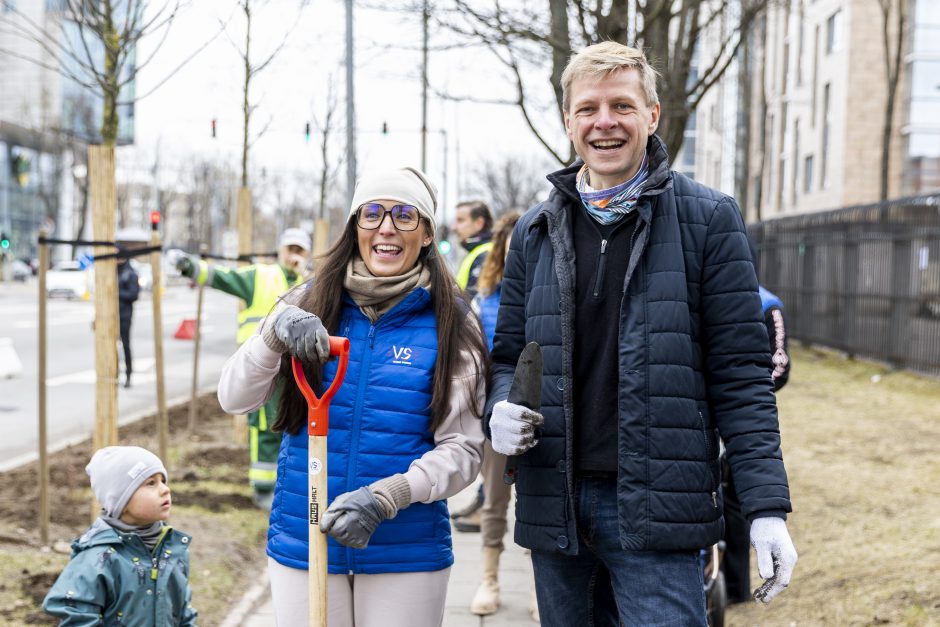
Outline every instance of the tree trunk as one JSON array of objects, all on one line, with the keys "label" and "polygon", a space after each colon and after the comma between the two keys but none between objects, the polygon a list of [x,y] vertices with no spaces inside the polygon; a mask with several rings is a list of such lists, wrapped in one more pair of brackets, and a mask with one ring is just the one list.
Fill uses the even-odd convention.
[{"label": "tree trunk", "polygon": [[249,93],[252,70],[250,59],[251,27],[251,13],[250,0],[245,0],[242,6],[246,17],[245,49],[243,58],[245,71],[243,89],[243,139],[241,165],[242,166],[241,183],[242,188],[248,188],[248,173],[249,135],[251,108],[249,101]]}]

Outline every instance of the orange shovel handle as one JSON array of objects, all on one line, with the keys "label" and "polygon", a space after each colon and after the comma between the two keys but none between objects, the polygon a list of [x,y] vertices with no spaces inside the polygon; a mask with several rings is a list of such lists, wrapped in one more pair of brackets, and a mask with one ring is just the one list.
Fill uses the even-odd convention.
[{"label": "orange shovel handle", "polygon": [[326,436],[328,431],[328,419],[329,403],[342,383],[347,369],[349,354],[349,338],[334,336],[329,336],[330,355],[339,356],[340,360],[335,376],[331,384],[321,398],[316,396],[305,377],[302,364],[296,357],[292,357],[292,369],[295,380],[308,405],[308,436]]}]

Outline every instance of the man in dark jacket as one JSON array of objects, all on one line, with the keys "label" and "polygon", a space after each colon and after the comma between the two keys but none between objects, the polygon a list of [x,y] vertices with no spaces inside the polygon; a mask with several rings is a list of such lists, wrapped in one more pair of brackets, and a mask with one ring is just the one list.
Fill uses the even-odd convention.
[{"label": "man in dark jacket", "polygon": [[125,368],[125,388],[129,388],[131,384],[132,362],[130,339],[131,324],[133,313],[133,304],[139,297],[139,278],[128,259],[119,258],[117,267],[118,279],[119,314],[120,336],[123,348]]},{"label": "man in dark jacket", "polygon": [[[532,551],[542,625],[590,624],[597,588],[596,577],[606,567],[622,624],[706,624],[699,550],[720,540],[723,526],[718,439],[723,438],[764,583],[754,595],[767,603],[788,584],[797,557],[784,520],[791,507],[781,451],[766,332],[761,316],[757,281],[740,212],[734,200],[670,170],[664,144],[655,134],[660,112],[653,71],[640,51],[612,42],[590,46],[572,58],[562,78],[566,129],[582,161],[547,177],[555,188],[548,199],[528,212],[515,228],[507,261],[493,350],[493,379],[487,405],[487,431],[497,452],[518,456],[515,540]],[[518,355],[529,340],[540,343],[544,357],[541,409],[538,413],[506,401]]]}]

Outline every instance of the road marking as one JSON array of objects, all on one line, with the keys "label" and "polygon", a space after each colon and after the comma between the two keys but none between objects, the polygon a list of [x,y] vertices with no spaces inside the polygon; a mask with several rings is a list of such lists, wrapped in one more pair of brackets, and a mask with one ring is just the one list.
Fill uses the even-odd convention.
[{"label": "road marking", "polygon": [[[69,384],[93,384],[97,381],[95,369],[89,369],[48,378],[46,379],[46,387],[56,387]],[[154,367],[155,359],[151,357],[137,360],[137,372],[145,373]],[[141,374],[140,381],[149,380],[144,378],[150,376],[151,380],[155,378],[155,374],[151,373],[150,375],[145,374]],[[132,378],[137,381],[137,374],[135,373]]]}]

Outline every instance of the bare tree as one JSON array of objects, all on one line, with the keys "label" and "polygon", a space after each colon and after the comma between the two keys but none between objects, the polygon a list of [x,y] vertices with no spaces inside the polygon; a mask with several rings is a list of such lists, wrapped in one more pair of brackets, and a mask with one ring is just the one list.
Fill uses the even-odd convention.
[{"label": "bare tree", "polygon": [[317,132],[317,143],[320,150],[321,165],[319,180],[319,197],[317,207],[317,220],[323,220],[327,218],[327,199],[328,193],[339,172],[339,170],[345,161],[342,157],[338,157],[335,162],[331,162],[330,143],[333,132],[338,130],[336,117],[338,110],[338,100],[334,87],[334,77],[332,73],[328,76],[324,108],[324,113],[320,115],[313,113],[314,127]]},{"label": "bare tree", "polygon": [[243,44],[237,43],[228,33],[226,24],[219,22],[239,56],[244,70],[242,96],[243,127],[242,132],[241,187],[248,188],[248,168],[250,148],[266,131],[270,124],[270,119],[261,130],[254,135],[250,132],[252,117],[258,106],[257,102],[252,102],[250,94],[253,79],[271,64],[286,44],[290,35],[299,23],[300,13],[306,5],[308,0],[298,0],[298,15],[289,23],[291,24],[275,47],[261,55],[260,60],[256,56],[258,51],[253,51],[252,27],[256,9],[267,4],[268,0],[238,0],[238,5],[245,19],[245,28]]},{"label": "bare tree", "polygon": [[[442,25],[470,41],[483,45],[493,53],[505,70],[514,91],[514,98],[488,101],[514,105],[519,108],[530,130],[554,159],[563,164],[573,162],[575,155],[572,144],[561,150],[557,149],[537,113],[537,89],[527,82],[533,74],[543,80],[542,74],[530,72],[531,68],[548,65],[556,114],[554,127],[563,122],[561,75],[571,55],[585,46],[607,40],[617,41],[644,49],[652,64],[660,73],[659,92],[662,109],[658,133],[664,140],[671,155],[681,148],[686,121],[703,97],[722,77],[736,55],[753,23],[771,0],[561,0],[547,0],[524,2],[513,8],[483,0],[446,0],[435,11],[435,17]],[[721,25],[719,39],[707,46],[702,45],[704,33],[713,25]],[[469,94],[450,95],[458,99],[481,100]]]},{"label": "bare tree", "polygon": [[497,215],[512,210],[524,211],[545,197],[550,186],[543,175],[549,169],[540,159],[520,156],[507,156],[498,160],[488,160],[481,163],[474,173],[474,178],[468,187],[471,193],[483,197]]},{"label": "bare tree", "polygon": [[880,199],[883,201],[887,199],[889,191],[889,171],[896,100],[905,40],[905,34],[908,6],[908,0],[877,0],[881,12],[886,84],[886,98],[884,119],[882,133],[882,145],[880,187]]}]

